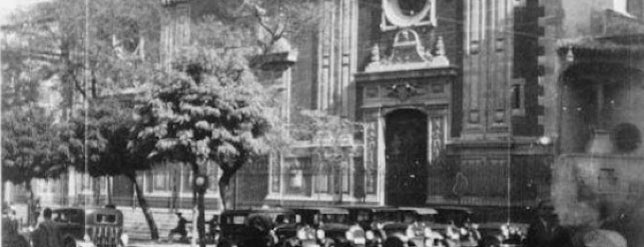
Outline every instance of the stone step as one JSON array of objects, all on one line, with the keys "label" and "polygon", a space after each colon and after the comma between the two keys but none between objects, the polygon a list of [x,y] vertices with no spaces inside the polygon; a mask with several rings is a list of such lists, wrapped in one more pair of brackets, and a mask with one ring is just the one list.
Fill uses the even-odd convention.
[{"label": "stone step", "polygon": [[[124,207],[117,208],[122,211],[124,216],[124,230],[132,240],[150,240],[150,231],[146,220],[140,208]],[[162,240],[166,239],[171,229],[175,228],[177,223],[177,218],[174,212],[171,212],[167,209],[160,209],[155,208],[150,209],[157,227],[159,231],[159,235]],[[183,217],[190,221],[192,218],[192,212],[189,210],[179,210],[183,215]],[[210,220],[215,211],[205,211],[206,220]]]}]

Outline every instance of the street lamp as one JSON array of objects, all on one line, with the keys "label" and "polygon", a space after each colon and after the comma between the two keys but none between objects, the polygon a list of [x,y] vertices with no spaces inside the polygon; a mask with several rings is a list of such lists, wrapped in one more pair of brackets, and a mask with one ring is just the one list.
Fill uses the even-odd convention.
[{"label": "street lamp", "polygon": [[548,136],[544,136],[540,137],[537,141],[537,144],[544,146],[550,145],[552,142],[552,138]]},{"label": "street lamp", "polygon": [[205,191],[208,186],[208,177],[205,175],[196,175],[194,179],[194,188],[196,188],[196,190],[202,193],[205,192]]}]

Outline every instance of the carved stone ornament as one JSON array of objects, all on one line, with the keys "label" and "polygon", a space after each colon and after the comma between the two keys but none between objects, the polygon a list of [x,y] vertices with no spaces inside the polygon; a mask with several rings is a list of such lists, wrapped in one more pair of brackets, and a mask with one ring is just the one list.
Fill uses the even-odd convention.
[{"label": "carved stone ornament", "polygon": [[444,45],[442,37],[438,37],[435,47],[427,49],[423,46],[418,34],[413,29],[403,29],[395,35],[390,57],[382,57],[376,44],[372,51],[372,61],[365,69],[366,72],[396,71],[401,70],[409,70],[429,68],[446,67],[450,65],[445,53]]},{"label": "carved stone ornament", "polygon": [[399,99],[401,101],[405,101],[411,97],[424,94],[424,90],[423,90],[419,88],[415,85],[408,83],[401,83],[392,85],[388,88],[389,90],[387,96]]},{"label": "carved stone ornament", "polygon": [[383,11],[381,25],[381,30],[385,31],[394,30],[398,28],[406,28],[414,26],[436,26],[436,18],[435,0],[382,0],[382,7]]}]

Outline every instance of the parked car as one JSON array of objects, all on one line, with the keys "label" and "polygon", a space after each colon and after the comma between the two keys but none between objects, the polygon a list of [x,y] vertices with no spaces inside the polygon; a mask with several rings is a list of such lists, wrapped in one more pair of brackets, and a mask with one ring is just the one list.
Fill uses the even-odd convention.
[{"label": "parked car", "polygon": [[[435,209],[426,207],[399,207],[403,215],[403,221],[400,223],[388,225],[384,227],[386,232],[393,231],[400,232],[406,236],[410,242],[408,245],[429,247],[444,246],[444,236],[439,233],[439,229],[444,230],[447,225],[436,223],[435,216],[439,213]],[[387,231],[387,228],[392,228],[392,230]]]},{"label": "parked car", "polygon": [[281,246],[342,246],[351,247],[364,246],[366,241],[364,231],[358,224],[352,224],[349,218],[349,211],[341,208],[325,207],[316,207],[314,208],[291,208],[297,214],[297,223],[293,228],[283,227],[281,231],[291,231],[291,237],[284,242],[289,244]]},{"label": "parked car", "polygon": [[[52,220],[56,225],[62,236],[63,246],[68,247],[84,246],[89,247],[107,247],[126,246],[128,237],[123,231],[123,215],[120,210],[112,208],[88,208],[66,207],[52,210]],[[31,233],[26,235],[31,239]]]},{"label": "parked car", "polygon": [[222,247],[231,246],[242,246],[251,239],[259,237],[258,232],[265,234],[270,234],[274,243],[277,243],[278,239],[286,238],[286,235],[280,236],[274,230],[282,226],[294,223],[296,219],[296,215],[292,210],[283,208],[257,208],[253,209],[227,210],[221,214],[220,219],[221,236],[219,241],[218,246]]},{"label": "parked car", "polygon": [[457,246],[468,247],[473,247],[478,246],[481,236],[477,225],[471,221],[473,217],[474,213],[472,209],[465,207],[449,206],[434,207],[438,213],[435,217],[437,224],[446,226],[443,228],[437,227],[441,234],[445,237],[446,241]]},{"label": "parked car", "polygon": [[384,227],[389,224],[402,221],[402,212],[396,208],[383,206],[346,206],[348,207],[343,207],[349,211],[349,219],[357,224],[365,230],[366,246],[370,247],[373,246],[381,246],[388,235]]},{"label": "parked car", "polygon": [[522,246],[528,230],[529,224],[523,223],[492,222],[487,222],[479,225],[479,231],[481,232],[482,238],[480,242],[480,247],[518,247]]}]

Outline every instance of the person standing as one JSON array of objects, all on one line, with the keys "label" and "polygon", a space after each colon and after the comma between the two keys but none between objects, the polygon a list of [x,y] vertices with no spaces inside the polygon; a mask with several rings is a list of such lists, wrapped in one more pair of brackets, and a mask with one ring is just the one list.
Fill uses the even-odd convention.
[{"label": "person standing", "polygon": [[34,233],[33,243],[35,247],[63,247],[62,242],[61,235],[57,226],[52,220],[52,210],[49,208],[45,208],[43,211],[43,222],[40,222],[37,228]]},{"label": "person standing", "polygon": [[531,223],[528,229],[526,241],[526,247],[565,247],[572,246],[572,242],[570,234],[562,227],[560,226],[558,216],[554,211],[554,207],[550,201],[542,201],[537,208],[537,219]]}]

